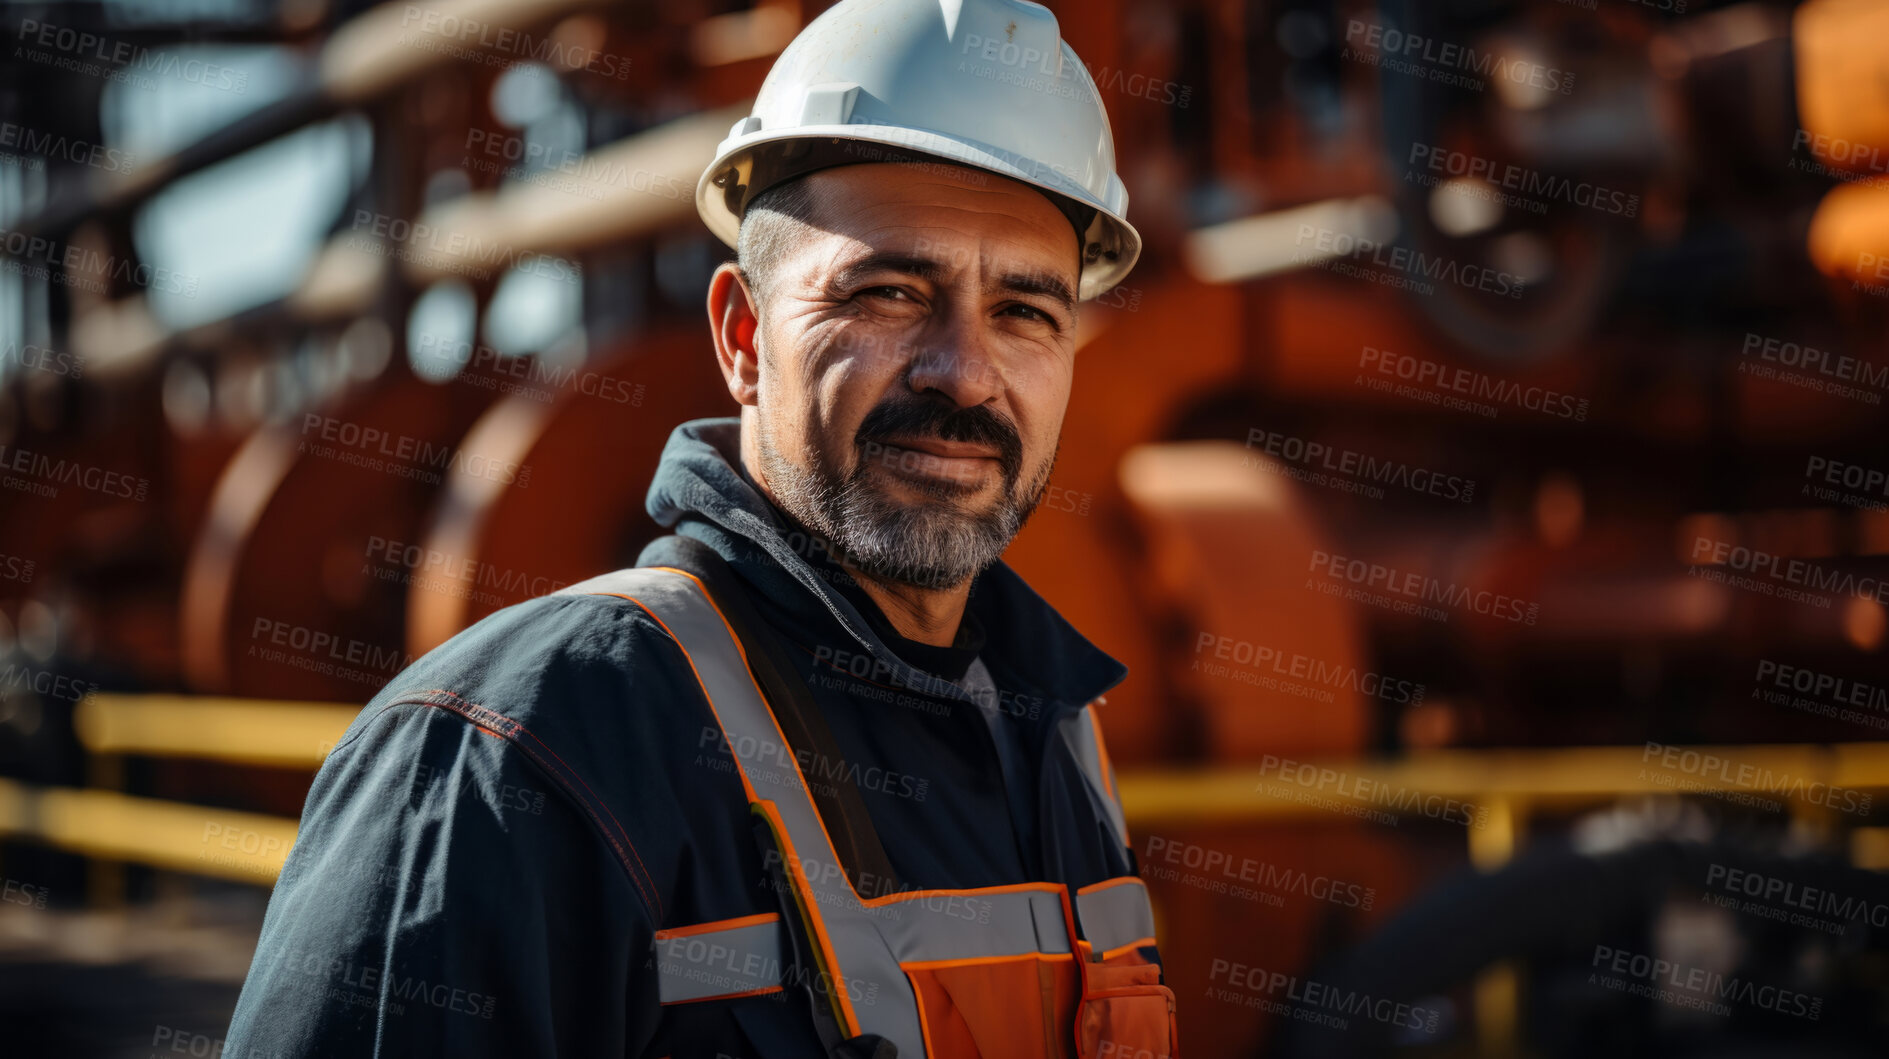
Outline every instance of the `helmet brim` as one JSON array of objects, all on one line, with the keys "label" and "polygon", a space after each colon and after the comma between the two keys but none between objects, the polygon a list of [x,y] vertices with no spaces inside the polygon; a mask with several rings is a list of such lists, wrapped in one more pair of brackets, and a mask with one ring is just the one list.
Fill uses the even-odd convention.
[{"label": "helmet brim", "polygon": [[[695,191],[698,211],[711,231],[727,245],[736,246],[741,215],[753,198],[769,188],[811,172],[842,165],[887,162],[912,165],[938,161],[959,169],[992,174],[1021,182],[1045,192],[1076,225],[1083,256],[1078,296],[1087,301],[1116,286],[1134,266],[1142,246],[1138,231],[1120,214],[1126,205],[1126,193],[1112,177],[1115,204],[1098,201],[1081,182],[1044,164],[1011,157],[988,145],[929,131],[882,125],[801,126],[775,134],[760,132],[725,140],[714,162],[704,172]],[[1086,232],[1080,219],[1088,216]]]}]

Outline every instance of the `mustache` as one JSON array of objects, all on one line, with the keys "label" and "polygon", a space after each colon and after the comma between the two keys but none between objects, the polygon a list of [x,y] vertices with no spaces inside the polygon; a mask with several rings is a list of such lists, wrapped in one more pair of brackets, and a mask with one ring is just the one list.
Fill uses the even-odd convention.
[{"label": "mustache", "polygon": [[856,444],[872,442],[884,444],[894,437],[926,438],[944,441],[989,445],[997,450],[1005,483],[1014,485],[1022,470],[1023,454],[1020,433],[1009,419],[986,405],[959,408],[947,401],[917,397],[900,397],[878,405],[864,417],[856,434]]}]

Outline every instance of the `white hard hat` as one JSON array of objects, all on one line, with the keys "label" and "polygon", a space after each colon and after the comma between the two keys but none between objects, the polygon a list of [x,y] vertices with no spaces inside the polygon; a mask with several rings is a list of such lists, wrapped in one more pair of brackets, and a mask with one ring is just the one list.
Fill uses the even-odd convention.
[{"label": "white hard hat", "polygon": [[816,169],[863,162],[938,159],[995,173],[1043,189],[1071,219],[1084,245],[1079,297],[1092,299],[1120,282],[1140,255],[1141,238],[1125,217],[1128,194],[1116,172],[1112,135],[1099,92],[1075,52],[1061,41],[1055,16],[1040,4],[1012,0],[843,0],[811,22],[784,50],[760,89],[751,116],[735,124],[697,185],[696,204],[707,226],[730,247],[736,244],[742,210],[766,188]]}]

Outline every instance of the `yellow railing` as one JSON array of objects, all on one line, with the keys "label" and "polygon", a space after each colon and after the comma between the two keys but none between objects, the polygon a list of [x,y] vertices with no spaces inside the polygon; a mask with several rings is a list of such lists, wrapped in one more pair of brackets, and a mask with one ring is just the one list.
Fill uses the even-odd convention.
[{"label": "yellow railing", "polygon": [[[1485,871],[1507,862],[1523,842],[1531,813],[1603,803],[1624,796],[1700,793],[1744,801],[1777,801],[1811,826],[1833,827],[1835,792],[1889,791],[1889,743],[1664,748],[1660,745],[1430,752],[1393,761],[1353,760],[1303,762],[1266,759],[1258,765],[1128,771],[1119,777],[1119,792],[1131,827],[1257,823],[1324,815],[1345,820],[1381,812],[1464,822],[1470,860]],[[294,819],[126,795],[110,789],[43,788],[0,778],[0,836],[31,839],[93,858],[110,894],[116,865],[134,863],[263,885],[272,885],[297,834]],[[125,756],[174,757],[313,771],[359,713],[359,705],[173,695],[94,694],[78,704],[74,727],[90,758],[94,786],[113,786]],[[1512,1052],[1516,1038],[1518,975],[1512,964],[1487,969],[1476,984],[1478,1037],[1493,1052]],[[1855,827],[1849,833],[1852,857],[1861,867],[1889,867],[1889,828]]]},{"label": "yellow railing", "polygon": [[91,887],[95,902],[122,900],[122,863],[133,863],[268,886],[274,882],[297,832],[296,819],[126,795],[115,790],[125,756],[184,758],[313,771],[359,713],[360,705],[172,695],[97,694],[86,697],[76,708],[73,725],[88,755],[89,788],[48,788],[0,778],[0,837],[23,837],[92,858]]},{"label": "yellow railing", "polygon": [[[1656,746],[1429,752],[1394,761],[1266,761],[1259,765],[1128,771],[1119,778],[1120,792],[1131,826],[1256,823],[1293,817],[1350,816],[1384,810],[1428,816],[1478,812],[1478,825],[1466,828],[1472,860],[1486,869],[1506,861],[1524,836],[1528,816],[1538,809],[1572,808],[1625,796],[1700,792],[1783,801],[1802,817],[1830,816],[1805,789],[1889,790],[1889,743],[1859,744],[1687,747],[1685,761],[1673,762]],[[93,856],[269,884],[294,838],[295,820],[122,795],[110,790],[47,789],[0,779],[0,835],[26,837]],[[80,703],[74,719],[87,753],[105,761],[127,756],[176,757],[313,771],[359,713],[359,705],[177,695],[93,694]],[[1889,831],[1866,827],[1853,833],[1852,852],[1872,865],[1889,861]],[[1795,796],[1766,790],[1780,779],[1798,784]]]},{"label": "yellow railing", "polygon": [[75,713],[75,727],[82,743],[90,753],[176,757],[314,770],[360,711],[361,705],[175,695],[99,694],[82,699]]},{"label": "yellow railing", "polygon": [[273,883],[296,836],[295,819],[130,796],[111,791],[38,787],[0,778],[0,836],[23,836],[107,862],[129,862],[264,885]]}]

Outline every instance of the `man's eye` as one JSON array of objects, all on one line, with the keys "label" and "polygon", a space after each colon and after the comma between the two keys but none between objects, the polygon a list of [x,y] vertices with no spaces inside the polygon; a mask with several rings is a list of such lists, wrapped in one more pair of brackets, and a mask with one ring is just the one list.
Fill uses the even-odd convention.
[{"label": "man's eye", "polygon": [[886,298],[896,300],[909,300],[909,295],[903,289],[892,286],[875,286],[862,289],[858,294],[866,296]]},{"label": "man's eye", "polygon": [[1023,318],[1036,320],[1049,323],[1055,323],[1054,318],[1047,313],[1033,306],[1017,303],[1006,307],[1003,311],[1007,313],[1014,313],[1021,314]]}]

